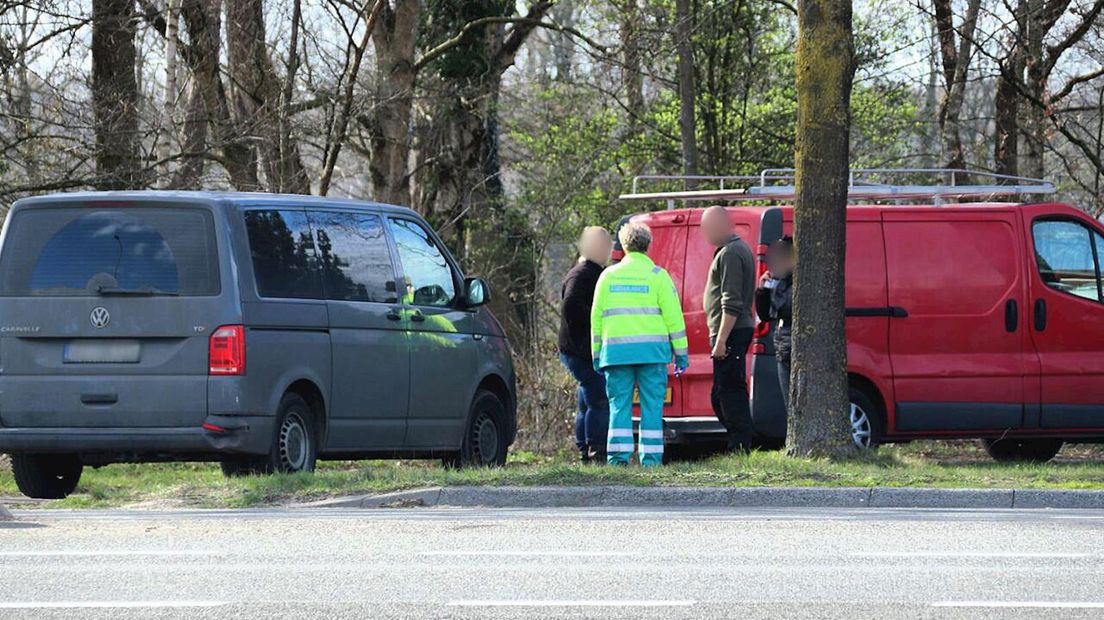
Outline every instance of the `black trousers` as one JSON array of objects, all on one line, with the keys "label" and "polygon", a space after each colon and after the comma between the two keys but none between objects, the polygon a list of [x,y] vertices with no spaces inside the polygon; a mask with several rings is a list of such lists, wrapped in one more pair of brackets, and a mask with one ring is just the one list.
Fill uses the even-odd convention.
[{"label": "black trousers", "polygon": [[753,328],[737,328],[732,331],[726,343],[728,354],[723,360],[713,359],[713,384],[711,397],[714,413],[728,432],[728,446],[730,450],[750,451],[753,433],[746,377],[746,357],[753,335]]}]

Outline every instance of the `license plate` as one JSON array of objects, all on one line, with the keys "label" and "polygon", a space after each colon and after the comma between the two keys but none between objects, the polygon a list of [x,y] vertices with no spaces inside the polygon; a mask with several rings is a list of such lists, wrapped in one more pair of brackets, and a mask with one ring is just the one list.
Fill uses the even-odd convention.
[{"label": "license plate", "polygon": [[[673,388],[669,387],[666,390],[664,400],[664,405],[671,405],[673,402]],[[639,390],[634,387],[633,402],[634,405],[640,405],[639,394]]]},{"label": "license plate", "polygon": [[63,363],[138,363],[140,359],[140,342],[132,340],[116,340],[112,341],[92,340],[75,340],[65,343]]}]

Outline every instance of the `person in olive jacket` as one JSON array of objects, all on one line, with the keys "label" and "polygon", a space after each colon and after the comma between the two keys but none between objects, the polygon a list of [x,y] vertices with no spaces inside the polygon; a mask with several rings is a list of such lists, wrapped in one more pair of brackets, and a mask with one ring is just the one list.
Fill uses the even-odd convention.
[{"label": "person in olive jacket", "polygon": [[582,462],[605,463],[609,409],[604,376],[593,368],[590,317],[597,282],[612,253],[612,240],[608,231],[601,227],[592,226],[585,229],[579,241],[580,259],[564,278],[561,294],[562,301],[559,334],[559,349],[561,361],[578,383],[577,393],[578,409],[575,420],[576,442]]},{"label": "person in olive jacket", "polygon": [[789,408],[789,396],[792,342],[791,334],[793,317],[792,308],[793,269],[794,263],[792,237],[786,236],[771,244],[766,257],[768,269],[761,277],[755,295],[756,311],[761,321],[772,321],[776,322],[772,329],[779,380],[784,402]]}]

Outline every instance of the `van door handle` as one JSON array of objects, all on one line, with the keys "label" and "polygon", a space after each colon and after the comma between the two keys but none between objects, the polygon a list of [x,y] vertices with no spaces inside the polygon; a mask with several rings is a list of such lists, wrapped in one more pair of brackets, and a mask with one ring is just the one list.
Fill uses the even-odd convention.
[{"label": "van door handle", "polygon": [[1005,328],[1007,332],[1012,333],[1016,331],[1018,326],[1018,305],[1015,299],[1010,299],[1006,302],[1005,309]]},{"label": "van door handle", "polygon": [[427,319],[424,314],[417,310],[415,310],[410,317],[412,321],[417,322],[423,322]]},{"label": "van door handle", "polygon": [[386,319],[393,321],[400,321],[402,317],[400,313],[394,309],[390,309],[386,315]]},{"label": "van door handle", "polygon": [[1037,299],[1034,304],[1034,329],[1040,332],[1045,331],[1047,324],[1047,305],[1045,299]]}]

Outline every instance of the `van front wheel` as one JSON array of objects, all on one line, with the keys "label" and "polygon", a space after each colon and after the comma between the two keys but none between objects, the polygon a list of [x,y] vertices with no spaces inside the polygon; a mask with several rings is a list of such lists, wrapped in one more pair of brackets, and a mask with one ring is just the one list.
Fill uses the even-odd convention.
[{"label": "van front wheel", "polygon": [[1052,459],[1060,450],[1063,444],[1063,440],[1051,439],[1027,439],[1006,438],[1002,439],[987,439],[981,440],[988,454],[996,461],[1011,463],[1017,462],[1032,463],[1043,463]]},{"label": "van front wheel", "polygon": [[11,458],[12,473],[18,488],[25,496],[36,499],[64,499],[74,491],[82,475],[83,465],[75,454],[13,454]]},{"label": "van front wheel", "polygon": [[476,394],[470,411],[461,447],[458,453],[444,460],[444,465],[452,467],[501,466],[505,464],[508,452],[505,407],[500,398],[490,391],[480,390]]}]

